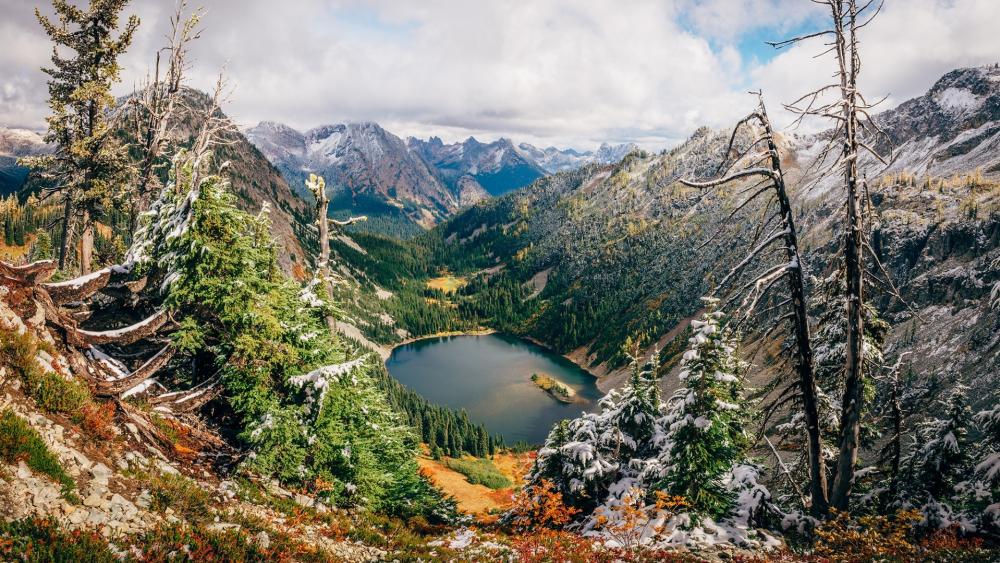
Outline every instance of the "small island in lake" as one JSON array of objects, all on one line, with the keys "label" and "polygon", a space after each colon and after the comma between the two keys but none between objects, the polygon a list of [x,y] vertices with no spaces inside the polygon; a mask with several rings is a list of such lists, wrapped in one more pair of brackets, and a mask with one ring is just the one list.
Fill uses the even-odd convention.
[{"label": "small island in lake", "polygon": [[565,384],[544,373],[533,373],[531,379],[536,385],[558,401],[565,403],[573,403],[576,394],[574,390]]}]

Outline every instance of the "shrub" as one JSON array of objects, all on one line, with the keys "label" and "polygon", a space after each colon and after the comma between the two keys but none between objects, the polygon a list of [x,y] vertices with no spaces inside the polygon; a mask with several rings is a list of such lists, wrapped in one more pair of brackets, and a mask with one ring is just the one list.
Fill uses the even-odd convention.
[{"label": "shrub", "polygon": [[55,373],[44,371],[36,359],[40,346],[39,340],[29,333],[21,334],[13,330],[0,330],[0,365],[9,366],[19,377],[24,385],[26,394],[33,398],[40,407],[49,412],[76,413],[88,402],[90,395],[86,386],[79,382],[67,380]]},{"label": "shrub", "polygon": [[79,416],[79,423],[82,429],[89,435],[102,440],[108,441],[114,439],[116,434],[112,425],[116,409],[115,403],[111,401],[102,403],[90,402],[81,409]]},{"label": "shrub", "polygon": [[550,480],[543,479],[537,484],[526,487],[516,494],[513,499],[513,506],[504,518],[510,527],[515,531],[527,531],[542,528],[560,529],[570,522],[579,510],[565,504],[561,493],[556,490],[554,485]]},{"label": "shrub", "polygon": [[104,539],[97,532],[84,530],[68,531],[59,528],[57,522],[50,518],[43,519],[39,518],[6,522],[0,521],[0,560],[9,561],[67,563],[85,562],[92,563],[116,562],[120,559],[112,552]]},{"label": "shrub", "polygon": [[150,491],[151,499],[151,508],[156,511],[162,511],[170,508],[179,515],[191,523],[205,523],[211,517],[209,493],[192,480],[181,475],[172,473],[163,473],[153,480]]},{"label": "shrub", "polygon": [[62,486],[63,495],[74,499],[73,491],[75,484],[72,478],[66,474],[59,461],[50,451],[36,430],[20,417],[7,408],[0,416],[0,459],[11,464],[24,461],[27,466],[34,471],[48,476]]},{"label": "shrub", "polygon": [[852,559],[858,561],[881,560],[914,560],[918,552],[918,547],[912,540],[912,526],[922,519],[918,511],[901,511],[893,516],[865,516],[854,519],[847,513],[839,512],[815,529],[815,555],[824,558],[836,558],[844,554],[851,554]]},{"label": "shrub", "polygon": [[26,381],[26,391],[35,401],[37,405],[45,411],[72,414],[80,412],[83,407],[89,403],[90,393],[86,386],[80,382],[68,380],[53,372],[43,372],[39,370],[38,374]]},{"label": "shrub", "polygon": [[511,487],[513,483],[507,476],[503,475],[489,459],[484,459],[478,458],[473,460],[459,459],[447,459],[443,462],[447,467],[464,475],[467,479],[469,483],[483,485],[491,489],[503,489]]}]

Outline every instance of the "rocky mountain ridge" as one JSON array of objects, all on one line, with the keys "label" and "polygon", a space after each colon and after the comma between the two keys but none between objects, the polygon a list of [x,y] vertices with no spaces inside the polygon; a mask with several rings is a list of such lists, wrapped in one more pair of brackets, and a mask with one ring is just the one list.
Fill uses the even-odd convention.
[{"label": "rocky mountain ridge", "polygon": [[416,234],[439,223],[460,210],[492,196],[499,196],[527,185],[548,174],[579,168],[587,164],[615,162],[637,147],[633,144],[603,145],[595,151],[560,150],[553,147],[538,149],[527,143],[516,145],[506,137],[485,144],[470,136],[466,141],[447,144],[437,136],[424,140],[409,136],[404,140],[373,122],[347,123],[321,126],[302,132],[282,123],[265,121],[244,131],[245,135],[282,173],[296,192],[304,198],[311,199],[303,184],[311,172],[326,177],[331,203],[331,215],[366,214],[374,221],[360,227],[403,236]]}]

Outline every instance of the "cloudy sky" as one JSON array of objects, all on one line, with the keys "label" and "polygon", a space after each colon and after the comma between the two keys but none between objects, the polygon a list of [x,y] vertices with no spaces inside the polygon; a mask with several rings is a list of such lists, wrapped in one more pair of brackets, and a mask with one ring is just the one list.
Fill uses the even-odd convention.
[{"label": "cloudy sky", "polygon": [[[281,121],[301,129],[346,120],[375,120],[399,135],[440,136],[448,142],[474,135],[484,141],[504,136],[544,145],[587,148],[599,143],[633,141],[652,149],[670,146],[687,137],[698,125],[725,126],[753,106],[747,90],[762,88],[773,109],[830,78],[830,60],[812,58],[822,47],[818,42],[776,52],[763,42],[822,27],[824,13],[808,0],[289,0],[190,0],[206,8],[203,37],[194,45],[190,84],[207,90],[223,68],[235,88],[225,110],[243,126],[267,119]],[[884,11],[863,35],[864,88],[870,99],[888,94],[886,108],[924,92],[944,71],[1000,61],[1000,3],[996,0],[886,0]],[[51,49],[34,16],[35,7],[52,12],[43,0],[0,0],[0,125],[39,128],[45,115],[45,77],[38,69],[46,63]],[[133,0],[126,12],[138,14],[142,21],[132,49],[122,61],[125,68],[119,93],[126,93],[148,70],[167,30],[174,0]]]}]

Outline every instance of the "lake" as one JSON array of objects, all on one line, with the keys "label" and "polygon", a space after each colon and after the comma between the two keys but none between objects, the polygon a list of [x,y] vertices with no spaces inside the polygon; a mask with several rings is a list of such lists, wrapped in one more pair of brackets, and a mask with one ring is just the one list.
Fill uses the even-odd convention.
[{"label": "lake", "polygon": [[[595,411],[597,400],[603,395],[597,387],[595,378],[568,360],[539,346],[516,337],[502,334],[453,336],[424,339],[395,348],[386,363],[389,373],[400,382],[433,403],[467,411],[472,421],[484,424],[490,432],[502,434],[508,444],[523,440],[535,444],[542,444],[553,424],[562,419],[578,417],[583,411]],[[530,380],[532,373],[546,373],[576,391],[575,401],[571,404],[560,403]]]}]

